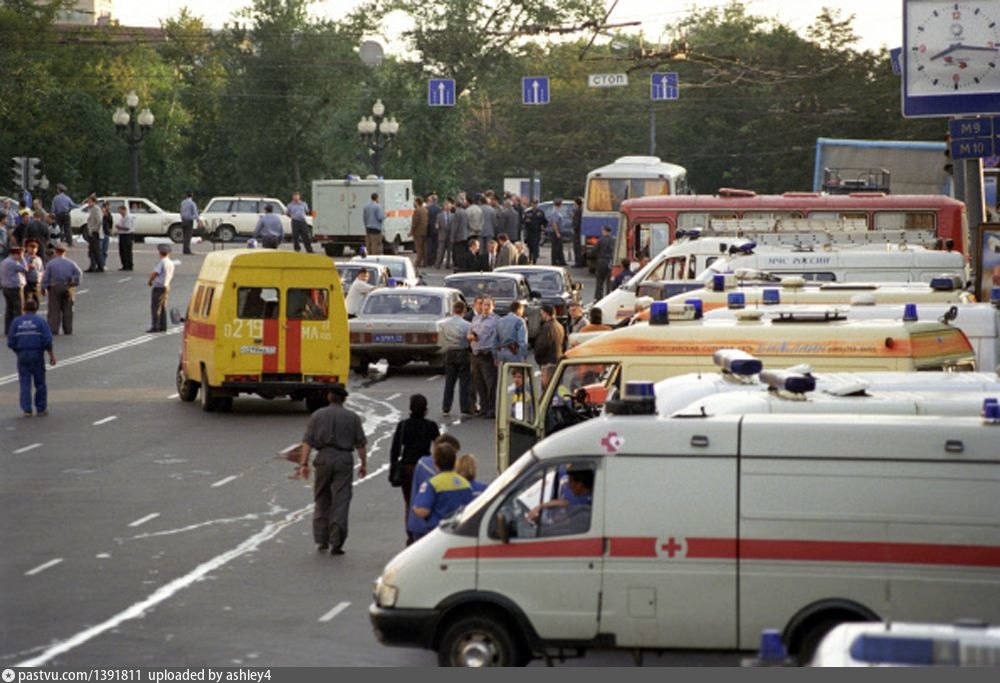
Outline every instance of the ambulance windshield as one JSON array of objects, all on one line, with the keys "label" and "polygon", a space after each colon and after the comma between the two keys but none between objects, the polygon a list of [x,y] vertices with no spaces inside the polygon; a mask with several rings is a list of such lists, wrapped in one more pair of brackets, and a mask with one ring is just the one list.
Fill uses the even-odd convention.
[{"label": "ambulance windshield", "polygon": [[[524,471],[533,466],[538,461],[533,452],[529,451],[517,459],[493,481],[489,484],[488,488],[463,508],[452,518],[453,526],[459,526],[476,515],[494,500],[497,494],[507,489],[511,482],[516,481]],[[441,529],[447,530],[446,525],[442,524]]]}]

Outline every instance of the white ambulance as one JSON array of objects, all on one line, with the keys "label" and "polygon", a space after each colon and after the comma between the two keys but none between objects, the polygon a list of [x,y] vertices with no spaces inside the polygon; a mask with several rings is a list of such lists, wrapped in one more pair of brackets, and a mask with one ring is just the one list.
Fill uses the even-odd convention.
[{"label": "white ambulance", "polygon": [[695,419],[639,415],[606,415],[550,436],[512,464],[485,492],[440,527],[393,558],[376,581],[370,618],[381,643],[436,649],[441,664],[460,666],[523,665],[533,656],[571,654],[592,647],[626,648],[636,652],[681,649],[753,650],[763,629],[779,628],[789,652],[808,662],[823,636],[837,624],[854,621],[897,620],[950,622],[961,618],[1000,621],[1000,409],[994,400],[969,417],[802,414],[725,415]]}]

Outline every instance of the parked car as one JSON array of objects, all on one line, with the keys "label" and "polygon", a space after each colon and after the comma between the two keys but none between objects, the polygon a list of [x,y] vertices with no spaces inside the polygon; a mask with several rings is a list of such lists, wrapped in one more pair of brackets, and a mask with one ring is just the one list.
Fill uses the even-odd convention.
[{"label": "parked car", "polygon": [[[270,205],[274,214],[279,216],[286,239],[291,237],[291,220],[286,214],[286,204],[275,198],[264,197],[257,195],[237,195],[212,198],[201,213],[201,218],[205,225],[205,232],[213,239],[223,242],[228,242],[238,237],[251,237],[256,227],[258,219],[264,212],[264,207]],[[307,222],[311,225],[313,220],[307,215]]]},{"label": "parked car", "polygon": [[492,272],[507,272],[521,274],[526,278],[530,289],[539,295],[542,304],[550,304],[555,307],[556,317],[565,325],[568,321],[570,303],[581,303],[582,283],[574,281],[568,268],[561,266],[528,265],[530,266],[505,266],[496,269]]},{"label": "parked car", "polygon": [[815,667],[898,667],[902,666],[967,667],[995,667],[1000,665],[1000,627],[973,620],[964,620],[951,624],[900,622],[865,622],[843,623],[833,628],[820,642],[809,666]]},{"label": "parked car", "polygon": [[[562,226],[566,229],[561,230],[561,238],[564,243],[572,241],[572,218],[575,211],[575,205],[573,201],[564,200],[560,208],[560,213],[563,219]],[[554,203],[549,201],[539,203],[538,208],[543,211],[547,221],[545,228],[542,232],[542,244],[550,243],[548,224],[555,210]]]},{"label": "parked car", "polygon": [[345,296],[348,294],[351,285],[361,271],[367,271],[369,275],[369,283],[376,286],[387,286],[391,274],[389,270],[386,266],[378,264],[369,264],[346,262],[336,262],[335,267],[339,275]]},{"label": "parked car", "polygon": [[360,373],[365,374],[370,363],[385,358],[390,367],[404,365],[411,361],[425,361],[443,370],[445,356],[439,331],[441,324],[450,317],[453,303],[465,299],[459,290],[447,287],[401,288],[380,288],[369,293],[358,316],[349,320],[351,359],[351,366]]},{"label": "parked car", "polygon": [[[98,204],[108,203],[112,214],[117,221],[119,208],[126,203],[134,219],[134,232],[136,239],[140,241],[146,237],[168,237],[175,243],[183,243],[183,232],[179,212],[167,212],[149,199],[138,197],[116,196],[98,197]],[[70,224],[76,232],[82,232],[87,220],[86,205],[70,210]]]},{"label": "parked car", "polygon": [[502,316],[508,314],[512,301],[519,300],[524,306],[524,316],[528,331],[529,339],[533,340],[538,333],[541,323],[540,316],[542,301],[536,292],[531,291],[526,278],[518,273],[506,273],[494,271],[483,273],[460,273],[449,275],[444,280],[445,287],[453,287],[461,291],[470,305],[477,296],[484,295],[492,297],[495,302],[495,313]]},{"label": "parked car", "polygon": [[397,281],[411,287],[419,286],[424,284],[424,279],[417,271],[409,257],[405,256],[383,255],[368,255],[366,256],[355,256],[349,262],[353,263],[362,262],[382,264],[388,268],[392,277]]}]

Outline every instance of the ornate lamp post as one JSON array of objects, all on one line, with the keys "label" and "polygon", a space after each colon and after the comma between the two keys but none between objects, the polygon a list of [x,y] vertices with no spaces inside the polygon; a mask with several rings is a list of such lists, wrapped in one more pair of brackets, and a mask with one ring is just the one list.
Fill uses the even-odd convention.
[{"label": "ornate lamp post", "polygon": [[149,108],[144,108],[136,115],[139,99],[135,91],[130,91],[126,97],[127,110],[119,106],[114,113],[112,118],[118,132],[127,143],[129,154],[129,167],[128,192],[129,196],[139,196],[138,172],[139,162],[139,147],[146,134],[153,126],[155,118]]},{"label": "ornate lamp post", "polygon": [[372,158],[372,164],[375,175],[382,177],[382,155],[398,132],[400,126],[394,117],[384,119],[385,107],[378,98],[372,108],[372,117],[362,116],[357,125],[357,129],[360,137],[367,147]]}]

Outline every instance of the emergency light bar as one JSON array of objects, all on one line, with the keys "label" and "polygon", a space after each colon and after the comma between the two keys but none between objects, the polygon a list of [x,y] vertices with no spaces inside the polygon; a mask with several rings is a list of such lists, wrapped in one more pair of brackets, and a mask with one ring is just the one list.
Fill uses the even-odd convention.
[{"label": "emergency light bar", "polygon": [[761,371],[760,376],[761,381],[771,389],[781,391],[785,391],[796,394],[804,394],[815,390],[816,384],[815,378],[809,375],[794,373],[782,370]]},{"label": "emergency light bar", "polygon": [[724,349],[713,352],[713,361],[715,365],[721,368],[723,372],[741,376],[746,376],[758,374],[762,371],[763,367],[762,361],[743,351],[736,349]]},{"label": "emergency light bar", "polygon": [[766,288],[762,290],[762,302],[766,305],[772,305],[779,304],[781,299],[780,294],[780,290],[775,288]]},{"label": "emergency light bar", "polygon": [[713,274],[712,286],[712,290],[717,292],[735,288],[736,284],[736,276],[732,273],[719,273],[714,275]]},{"label": "emergency light bar", "polygon": [[963,283],[960,277],[956,276],[950,276],[942,275],[931,279],[930,288],[936,291],[953,291],[961,289]]},{"label": "emergency light bar", "polygon": [[668,305],[667,301],[656,301],[649,304],[649,325],[666,325],[672,321],[692,321],[702,318],[700,300],[689,300],[683,304]]},{"label": "emergency light bar", "polygon": [[995,398],[988,398],[984,400],[983,407],[983,417],[984,421],[990,424],[1000,424],[1000,401]]},{"label": "emergency light bar", "polygon": [[882,634],[861,634],[851,643],[850,654],[855,661],[877,664],[892,664],[908,666],[996,666],[1000,658],[1000,647],[994,645],[978,644],[963,644],[956,638],[937,638],[905,636]]},{"label": "emergency light bar", "polygon": [[909,303],[904,305],[904,310],[902,320],[905,322],[915,322],[919,320],[917,312],[917,308],[916,304]]}]

